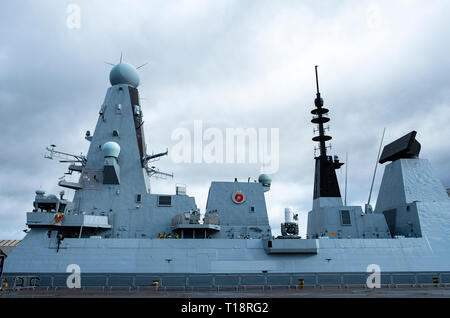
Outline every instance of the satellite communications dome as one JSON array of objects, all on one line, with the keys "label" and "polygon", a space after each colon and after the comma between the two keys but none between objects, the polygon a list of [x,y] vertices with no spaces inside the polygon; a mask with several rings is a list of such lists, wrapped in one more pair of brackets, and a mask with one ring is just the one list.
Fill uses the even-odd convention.
[{"label": "satellite communications dome", "polygon": [[118,143],[110,141],[111,142],[106,142],[103,146],[103,151],[104,157],[111,157],[118,158],[118,157],[120,153],[120,147]]},{"label": "satellite communications dome", "polygon": [[111,85],[126,84],[132,86],[136,88],[139,84],[140,80],[137,70],[133,65],[123,62],[121,62],[113,67],[110,73],[110,79]]},{"label": "satellite communications dome", "polygon": [[270,187],[271,185],[271,181],[272,181],[270,177],[266,174],[261,174],[258,179],[259,183],[260,183],[264,186],[266,187]]}]

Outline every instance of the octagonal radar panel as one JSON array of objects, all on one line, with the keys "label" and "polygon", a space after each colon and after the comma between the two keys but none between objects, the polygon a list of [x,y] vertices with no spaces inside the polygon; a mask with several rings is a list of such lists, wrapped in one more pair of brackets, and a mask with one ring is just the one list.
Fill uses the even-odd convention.
[{"label": "octagonal radar panel", "polygon": [[110,81],[111,85],[124,84],[137,88],[140,82],[139,76],[136,68],[132,65],[124,62],[120,62],[120,63],[116,65],[111,69],[110,76]]}]

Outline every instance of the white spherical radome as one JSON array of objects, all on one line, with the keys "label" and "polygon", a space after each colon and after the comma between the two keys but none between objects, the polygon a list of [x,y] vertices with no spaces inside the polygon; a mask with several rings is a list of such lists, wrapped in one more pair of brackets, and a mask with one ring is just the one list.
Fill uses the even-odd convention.
[{"label": "white spherical radome", "polygon": [[258,182],[262,184],[263,186],[267,186],[270,187],[272,179],[271,181],[271,178],[266,174],[261,174],[258,179]]},{"label": "white spherical radome", "polygon": [[123,62],[121,62],[113,67],[110,73],[110,81],[111,85],[125,84],[137,88],[140,82],[139,76],[137,70],[133,65]]},{"label": "white spherical radome", "polygon": [[103,146],[103,151],[104,157],[111,157],[118,158],[118,157],[120,153],[120,147],[118,143],[111,141],[110,142],[106,142]]}]

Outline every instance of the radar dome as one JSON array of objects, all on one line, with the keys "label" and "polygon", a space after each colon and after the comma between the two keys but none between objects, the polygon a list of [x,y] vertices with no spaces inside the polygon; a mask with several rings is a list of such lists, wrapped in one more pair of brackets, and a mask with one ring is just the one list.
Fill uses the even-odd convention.
[{"label": "radar dome", "polygon": [[121,62],[113,67],[110,73],[110,81],[112,86],[119,84],[126,84],[132,86],[136,88],[139,84],[140,81],[138,73],[136,69],[133,65],[123,62]]},{"label": "radar dome", "polygon": [[45,193],[45,191],[41,190],[37,190],[35,191],[36,195],[43,196]]},{"label": "radar dome", "polygon": [[110,141],[112,142],[106,142],[103,146],[103,151],[104,157],[111,157],[118,158],[120,151],[120,147],[118,143],[114,142]]},{"label": "radar dome", "polygon": [[266,187],[270,187],[271,185],[271,181],[272,181],[270,177],[266,174],[261,174],[258,179],[259,183],[260,183],[264,186]]}]

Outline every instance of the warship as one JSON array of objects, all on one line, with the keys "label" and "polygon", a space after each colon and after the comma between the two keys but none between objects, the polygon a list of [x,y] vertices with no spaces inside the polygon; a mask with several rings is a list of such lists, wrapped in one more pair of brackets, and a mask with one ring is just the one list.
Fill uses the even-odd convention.
[{"label": "warship", "polygon": [[27,234],[8,256],[1,259],[1,285],[13,288],[41,286],[54,287],[70,287],[71,275],[78,273],[79,287],[150,286],[212,287],[229,286],[290,286],[365,285],[373,273],[379,273],[379,284],[450,284],[450,198],[428,160],[419,158],[420,146],[413,131],[385,146],[377,159],[385,168],[375,207],[348,206],[343,201],[336,174],[343,164],[338,157],[327,154],[329,139],[324,124],[330,120],[320,92],[316,66],[316,95],[311,121],[316,127],[313,141],[318,143],[320,152],[315,158],[315,172],[312,207],[308,214],[306,238],[300,236],[296,213],[290,208],[285,209],[285,222],[281,224],[281,235],[274,236],[271,229],[264,194],[271,189],[271,177],[262,173],[256,181],[240,182],[236,180],[211,182],[205,212],[201,214],[194,197],[187,195],[185,185],[176,185],[175,194],[155,194],[150,191],[150,177],[162,173],[150,164],[168,153],[148,154],[143,130],[143,112],[138,92],[139,78],[136,67],[121,61],[110,72],[110,86],[102,103],[94,134],[87,130],[85,138],[90,144],[87,155],[74,155],[56,150],[54,145],[47,148],[49,158],[59,158],[68,164],[68,174],[79,174],[78,182],[59,181],[59,186],[75,190],[72,202],[64,196],[64,192],[54,195],[37,190],[32,211],[26,213]]}]

